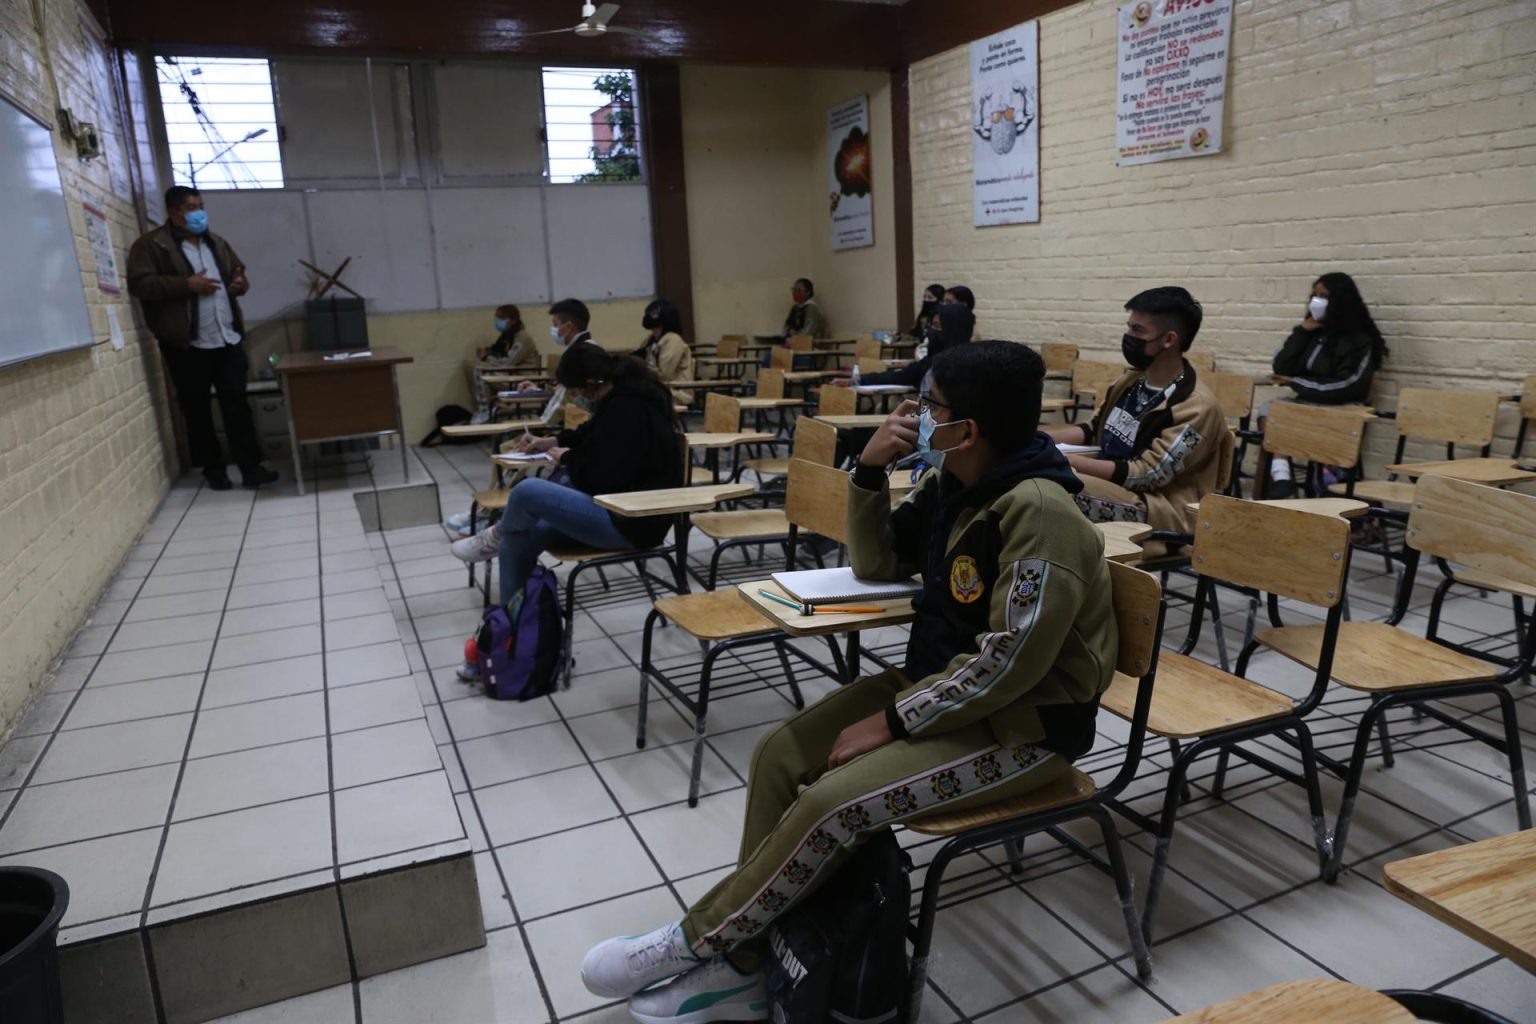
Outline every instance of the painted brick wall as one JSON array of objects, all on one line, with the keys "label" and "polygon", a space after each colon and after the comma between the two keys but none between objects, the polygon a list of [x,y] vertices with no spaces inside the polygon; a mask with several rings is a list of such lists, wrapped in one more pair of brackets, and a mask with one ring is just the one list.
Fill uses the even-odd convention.
[{"label": "painted brick wall", "polygon": [[[56,355],[0,369],[0,677],[0,736],[8,731],[164,494],[173,456],[158,354],[150,337],[138,331],[128,302],[113,300],[99,291],[80,207],[82,193],[93,197],[110,218],[120,269],[138,227],[131,198],[113,194],[112,179],[103,159],[83,164],[55,133],[55,142],[97,345],[91,350]],[[89,74],[81,7],[69,0],[5,0],[0,5],[0,88],[32,111],[54,121],[52,113],[62,101],[81,118],[101,124],[117,121],[116,111],[100,108]],[[110,349],[106,308],[114,303],[128,343],[121,352]],[[44,37],[60,94],[56,97],[44,61]],[[38,13],[46,19],[46,33],[40,30]]]},{"label": "painted brick wall", "polygon": [[[1143,286],[1185,284],[1205,305],[1206,323],[1196,344],[1216,351],[1218,369],[1260,371],[1300,316],[1312,279],[1336,268],[1356,276],[1393,352],[1377,385],[1377,401],[1389,409],[1399,386],[1513,386],[1536,367],[1536,3],[1531,0],[1337,0],[1331,3],[1239,0],[1235,12],[1223,154],[1121,169],[1115,165],[1115,0],[1090,0],[1040,19],[1042,223],[981,229],[971,226],[968,54],[963,46],[915,65],[911,75],[916,279],[969,283],[978,294],[981,336],[1076,343],[1093,357],[1118,358],[1123,302]],[[1377,424],[1368,434],[1368,464],[1377,463],[1395,435]],[[1499,432],[1512,435],[1517,413],[1506,405]]]}]

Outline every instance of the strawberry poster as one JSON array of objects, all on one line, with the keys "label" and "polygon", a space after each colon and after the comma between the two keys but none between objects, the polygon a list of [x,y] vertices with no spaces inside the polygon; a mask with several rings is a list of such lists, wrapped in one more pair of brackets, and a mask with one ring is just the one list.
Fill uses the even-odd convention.
[{"label": "strawberry poster", "polygon": [[1222,150],[1224,106],[1234,0],[1142,0],[1117,8],[1117,131],[1118,165],[1124,166],[1215,154]]},{"label": "strawberry poster", "polygon": [[874,245],[871,172],[872,158],[869,130],[869,110],[867,94],[831,107],[828,112],[828,135],[830,178],[829,205],[831,248],[837,251]]}]

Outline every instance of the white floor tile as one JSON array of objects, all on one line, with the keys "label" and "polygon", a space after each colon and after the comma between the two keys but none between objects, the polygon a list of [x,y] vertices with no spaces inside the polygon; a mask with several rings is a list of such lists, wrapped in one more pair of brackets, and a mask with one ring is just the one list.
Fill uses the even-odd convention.
[{"label": "white floor tile", "polygon": [[226,611],[219,629],[220,637],[232,637],[316,623],[320,620],[320,601],[315,598],[306,598],[275,605],[263,605]]},{"label": "white floor tile", "polygon": [[[693,743],[681,743],[614,758],[597,763],[596,767],[626,812],[632,814],[685,799],[688,794],[693,754]],[[700,795],[709,794],[741,785],[736,776],[722,760],[706,746],[702,757]]]},{"label": "white floor tile", "polygon": [[63,731],[57,734],[34,774],[31,784],[36,785],[82,778],[161,764],[180,762],[192,722],[191,713]]},{"label": "white floor tile", "polygon": [[101,687],[85,687],[63,724],[66,729],[83,728],[130,720],[190,712],[195,708],[204,683],[202,674],[190,674]]},{"label": "white floor tile", "polygon": [[199,642],[152,648],[143,650],[103,655],[91,677],[91,685],[109,685],[206,671],[213,645],[210,640]]},{"label": "white floor tile", "polygon": [[159,850],[161,831],[158,827],[123,834],[52,847],[1,860],[0,865],[23,864],[52,871],[65,878],[69,886],[69,906],[63,921],[65,926],[141,911],[152,867]]},{"label": "white floor tile", "polygon": [[485,696],[482,693],[462,699],[448,701],[442,706],[454,739],[460,742],[481,736],[548,723],[557,719],[558,713],[549,699],[537,699],[524,702],[498,701]]},{"label": "white floor tile", "polygon": [[584,766],[533,778],[477,790],[476,798],[491,844],[498,846],[614,817],[619,813],[592,768]]},{"label": "white floor tile", "polygon": [[317,738],[202,758],[193,758],[187,762],[175,804],[174,819],[179,821],[258,805],[325,793],[329,790],[328,762],[325,739]]},{"label": "white floor tile", "polygon": [[219,893],[279,878],[331,867],[332,853],[329,797],[315,796],[173,824],[169,829],[151,901],[156,906]]},{"label": "white floor tile", "polygon": [[524,921],[659,885],[664,881],[628,825],[621,820],[611,820],[500,848],[497,852],[519,915]]},{"label": "white floor tile", "polygon": [[329,689],[328,695],[332,733],[337,733],[415,719],[423,717],[423,705],[416,687],[410,678],[395,678]]},{"label": "white floor tile", "polygon": [[199,714],[189,756],[202,757],[326,735],[323,696],[318,693],[307,693],[248,704],[205,710]]},{"label": "white floor tile", "polygon": [[1304,978],[1326,976],[1320,967],[1244,919],[1233,917],[1157,946],[1153,986],[1158,995],[1184,1014],[1272,984]]},{"label": "white floor tile", "polygon": [[176,765],[166,765],[46,786],[29,786],[16,800],[0,833],[0,853],[57,845],[132,830],[160,826],[165,820],[177,774]]},{"label": "white floor tile", "polygon": [[226,608],[239,609],[319,598],[320,594],[319,580],[311,577],[273,582],[244,584],[231,588]]},{"label": "white floor tile", "polygon": [[398,640],[339,651],[328,651],[325,656],[327,683],[331,686],[342,686],[410,675],[410,670],[403,647]]},{"label": "white floor tile", "polygon": [[360,982],[364,1024],[540,1024],[550,1017],[538,993],[538,988],[519,930],[510,928],[489,934],[486,947],[377,976]]},{"label": "white floor tile", "polygon": [[247,703],[319,690],[324,686],[323,658],[319,653],[300,657],[217,670],[209,673],[202,703],[204,711],[236,704]]},{"label": "white floor tile", "polygon": [[458,747],[469,782],[478,788],[569,767],[586,762],[583,755],[563,723],[557,722],[469,740],[460,740]]},{"label": "white floor tile", "polygon": [[441,764],[436,747],[423,719],[416,719],[333,735],[331,742],[334,785],[339,789],[440,770]]},{"label": "white floor tile", "polygon": [[740,790],[702,797],[697,808],[689,808],[685,802],[631,816],[632,821],[646,844],[669,878],[686,876],[736,863],[740,850],[745,790]]},{"label": "white floor tile", "polygon": [[215,647],[212,669],[222,669],[281,660],[317,653],[322,650],[322,629],[317,623],[237,636],[222,636]]},{"label": "white floor tile", "polygon": [[338,856],[344,864],[393,854],[436,844],[465,839],[465,833],[446,777],[441,771],[375,783],[337,792],[335,796]]}]

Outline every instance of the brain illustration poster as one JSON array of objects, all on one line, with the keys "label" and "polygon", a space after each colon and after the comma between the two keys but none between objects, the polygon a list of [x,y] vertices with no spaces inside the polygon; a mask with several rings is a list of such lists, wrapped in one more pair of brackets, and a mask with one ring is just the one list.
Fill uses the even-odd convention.
[{"label": "brain illustration poster", "polygon": [[974,225],[981,226],[1039,222],[1039,77],[1037,21],[1029,21],[970,44]]},{"label": "brain illustration poster", "polygon": [[835,251],[874,245],[872,182],[872,156],[869,132],[869,110],[867,94],[831,107],[828,111],[828,136],[830,177],[829,204],[831,247]]},{"label": "brain illustration poster", "polygon": [[1118,163],[1122,166],[1215,154],[1222,150],[1224,108],[1233,0],[1142,0],[1120,6],[1116,12],[1118,49],[1116,90]]}]

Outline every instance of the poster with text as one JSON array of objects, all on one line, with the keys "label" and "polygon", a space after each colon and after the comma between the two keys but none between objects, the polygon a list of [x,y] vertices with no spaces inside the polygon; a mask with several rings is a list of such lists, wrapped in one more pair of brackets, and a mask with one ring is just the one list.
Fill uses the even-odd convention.
[{"label": "poster with text", "polygon": [[1222,150],[1224,109],[1233,0],[1140,0],[1117,9],[1117,132],[1118,164],[1123,166],[1215,154]]},{"label": "poster with text", "polygon": [[828,112],[828,137],[830,184],[829,198],[832,250],[837,251],[874,245],[872,185],[872,154],[869,133],[869,106],[866,94],[831,107]]},{"label": "poster with text", "polygon": [[1037,22],[1031,21],[970,43],[971,102],[974,224],[980,226],[1039,222],[1039,79]]},{"label": "poster with text", "polygon": [[122,291],[122,284],[117,265],[110,227],[105,214],[100,208],[87,201],[82,203],[87,238],[90,244],[97,273],[98,286],[101,292],[110,295],[119,295]]}]

